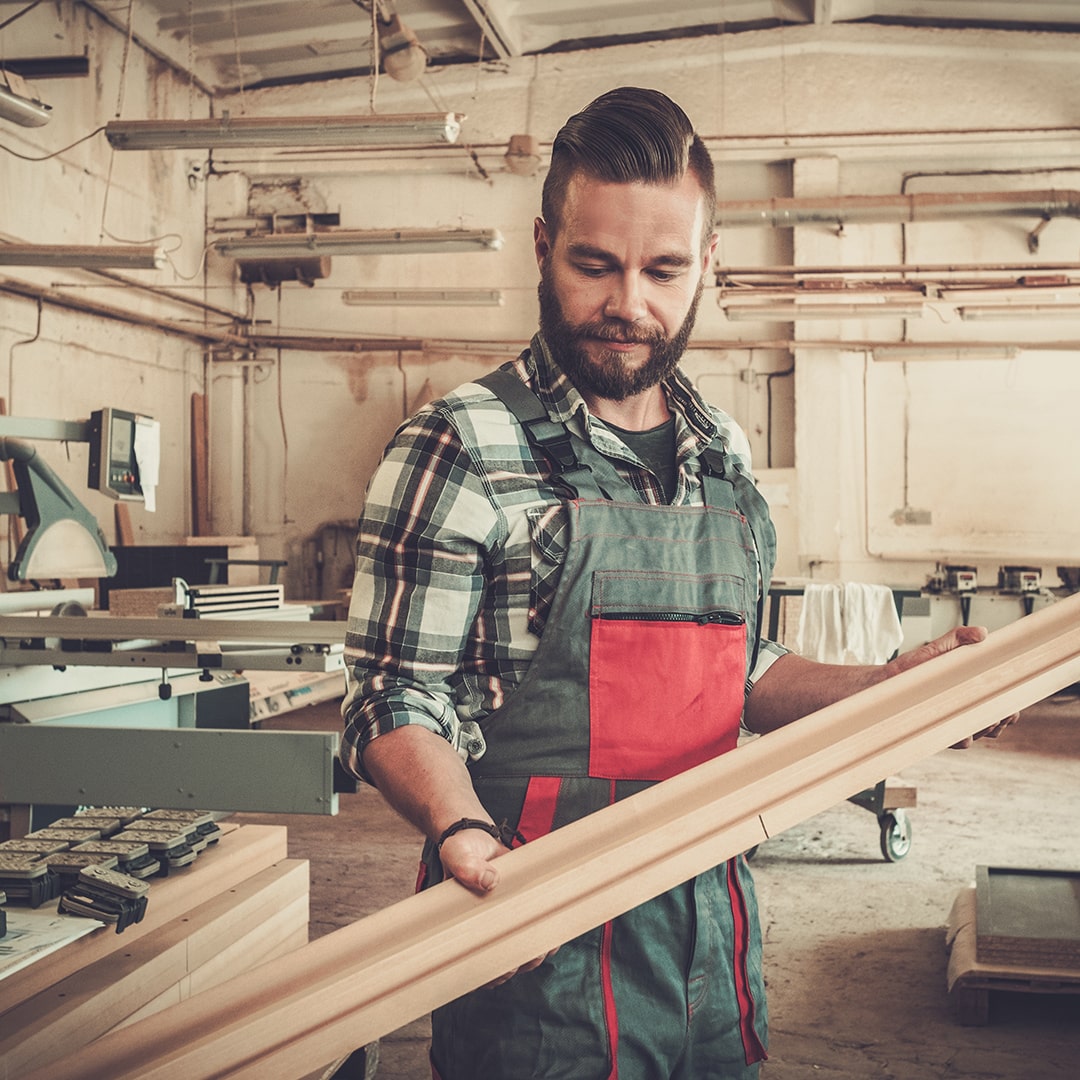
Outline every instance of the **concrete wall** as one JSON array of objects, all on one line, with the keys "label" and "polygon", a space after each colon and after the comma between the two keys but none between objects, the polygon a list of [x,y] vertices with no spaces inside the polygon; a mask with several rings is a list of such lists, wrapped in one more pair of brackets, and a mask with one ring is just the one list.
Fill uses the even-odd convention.
[{"label": "concrete wall", "polygon": [[[338,213],[343,227],[483,226],[501,229],[506,243],[497,254],[335,257],[331,275],[311,285],[238,288],[229,262],[209,257],[204,298],[251,315],[260,333],[403,338],[403,348],[259,349],[215,358],[205,379],[199,345],[80,316],[78,330],[47,309],[43,337],[12,352],[12,343],[34,333],[35,305],[0,294],[0,371],[18,413],[29,403],[71,417],[103,403],[138,407],[162,419],[176,450],[155,517],[135,512],[144,534],[169,540],[191,528],[186,486],[187,396],[195,388],[211,397],[214,531],[257,535],[264,556],[288,558],[291,595],[329,595],[348,582],[349,533],[381,447],[414,405],[512,356],[534,331],[536,274],[531,235],[543,176],[511,175],[501,158],[510,134],[529,133],[547,144],[566,117],[611,85],[633,83],[665,89],[684,105],[715,153],[721,200],[818,195],[1079,188],[1075,120],[1080,93],[1077,45],[1067,36],[848,27],[766,31],[432,71],[415,87],[379,79],[376,106],[385,113],[446,109],[466,114],[461,146],[434,154],[218,152],[189,187],[183,152],[114,156],[109,218],[137,237],[170,231],[184,238],[173,260],[186,275],[199,268],[204,222],[251,213]],[[729,323],[707,289],[687,367],[704,393],[743,421],[780,524],[782,575],[921,584],[939,561],[978,564],[985,582],[1006,562],[1053,566],[1080,561],[1080,506],[1066,495],[1080,484],[1075,417],[1080,380],[1073,347],[1020,351],[1014,360],[876,364],[861,345],[872,339],[1078,341],[1074,322],[957,325],[943,305],[922,321],[800,323],[794,351],[777,345],[794,336],[791,325]],[[1011,218],[957,222],[726,229],[718,252],[721,265],[1074,262],[1080,224],[1059,218],[1044,229],[1036,255],[1027,250],[1033,220]],[[33,165],[0,158],[2,190],[50,191],[48,215],[3,199],[0,230],[23,239],[96,237],[111,156],[100,135],[60,158]],[[372,86],[358,80],[251,92],[214,106],[255,115],[367,112]],[[375,308],[345,306],[344,289],[417,287],[502,289],[502,308]],[[123,115],[187,115],[192,88],[133,51]],[[90,101],[50,134],[15,132],[22,150],[63,146],[113,113],[117,88],[102,66]],[[35,364],[90,371],[83,384],[68,374],[56,391],[33,391]],[[57,82],[48,86],[60,122],[72,90]],[[94,31],[116,58],[123,43],[99,28]],[[164,283],[178,290],[192,284],[166,270]],[[105,525],[108,508],[88,497]],[[121,304],[145,302],[124,291]]]},{"label": "concrete wall", "polygon": [[[41,298],[0,289],[0,392],[10,416],[82,420],[104,405],[153,416],[162,424],[162,460],[156,512],[130,504],[136,542],[176,541],[191,532],[189,395],[203,389],[203,347],[197,340],[159,328],[161,320],[203,325],[207,315],[196,305],[205,298],[199,264],[205,229],[205,183],[188,181],[185,161],[163,154],[113,154],[99,128],[122,108],[125,115],[207,115],[207,101],[178,76],[136,47],[126,50],[124,35],[68,1],[46,6],[2,32],[7,56],[90,53],[89,77],[35,81],[30,88],[53,109],[47,125],[33,129],[0,120],[0,182],[0,233],[6,242],[83,245],[154,242],[173,253],[166,269],[102,274],[70,269],[0,268],[0,282],[30,286]],[[97,517],[110,541],[115,537],[113,500],[86,488],[87,445],[38,443],[38,451]],[[132,314],[133,318],[105,316],[104,308]],[[11,538],[10,519],[1,518],[0,530]],[[161,292],[163,286],[186,299],[180,303]]]}]

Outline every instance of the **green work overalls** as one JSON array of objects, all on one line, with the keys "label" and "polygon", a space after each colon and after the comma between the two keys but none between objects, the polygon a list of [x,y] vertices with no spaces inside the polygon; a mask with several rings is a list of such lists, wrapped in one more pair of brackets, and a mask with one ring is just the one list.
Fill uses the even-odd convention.
[{"label": "green work overalls", "polygon": [[[568,489],[569,542],[551,613],[524,679],[505,704],[482,721],[488,750],[471,768],[475,789],[494,820],[515,826],[526,841],[736,747],[747,676],[756,653],[761,607],[776,553],[768,508],[749,477],[714,447],[701,455],[704,507],[646,505],[601,454],[548,417],[539,400],[512,373],[496,372],[480,380],[504,399]],[[432,1074],[439,1080],[715,1080],[754,1077],[765,1054],[765,1007],[756,901],[746,861],[739,856],[570,942],[538,968],[496,987],[477,990],[433,1012]],[[442,871],[428,845],[429,881],[439,880]]]}]

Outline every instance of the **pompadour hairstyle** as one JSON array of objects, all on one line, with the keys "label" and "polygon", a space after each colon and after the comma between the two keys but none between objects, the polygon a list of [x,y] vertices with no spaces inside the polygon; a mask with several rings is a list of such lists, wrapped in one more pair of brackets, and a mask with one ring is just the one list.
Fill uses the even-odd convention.
[{"label": "pompadour hairstyle", "polygon": [[554,140],[550,166],[543,185],[541,213],[553,237],[560,227],[560,217],[570,179],[579,172],[602,182],[669,184],[679,183],[688,170],[695,175],[706,199],[704,245],[713,232],[716,199],[713,161],[684,111],[675,102],[657,90],[621,86],[600,96],[566,122]]}]

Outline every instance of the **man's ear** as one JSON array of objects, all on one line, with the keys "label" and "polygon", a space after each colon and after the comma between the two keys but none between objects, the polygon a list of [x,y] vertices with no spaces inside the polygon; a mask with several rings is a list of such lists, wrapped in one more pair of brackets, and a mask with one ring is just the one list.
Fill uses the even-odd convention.
[{"label": "man's ear", "polygon": [[551,249],[551,241],[546,223],[540,216],[534,220],[534,249],[538,266],[542,266]]},{"label": "man's ear", "polygon": [[719,237],[718,232],[714,231],[712,233],[703,255],[702,270],[703,276],[708,274],[711,268],[716,249],[718,245]]}]

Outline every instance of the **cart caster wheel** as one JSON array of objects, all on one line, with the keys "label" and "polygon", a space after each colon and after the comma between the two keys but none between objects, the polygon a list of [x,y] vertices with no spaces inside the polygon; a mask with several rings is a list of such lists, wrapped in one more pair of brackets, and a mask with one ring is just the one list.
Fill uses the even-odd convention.
[{"label": "cart caster wheel", "polygon": [[910,820],[901,808],[881,816],[880,820],[881,826],[880,843],[882,854],[886,861],[895,862],[904,858],[909,852],[912,841],[912,829]]}]

